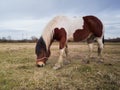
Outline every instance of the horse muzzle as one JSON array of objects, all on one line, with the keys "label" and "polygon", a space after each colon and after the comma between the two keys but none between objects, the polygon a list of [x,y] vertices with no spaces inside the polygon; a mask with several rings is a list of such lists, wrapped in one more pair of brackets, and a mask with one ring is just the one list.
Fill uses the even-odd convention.
[{"label": "horse muzzle", "polygon": [[39,67],[44,67],[48,58],[46,57],[41,58],[36,60],[36,65]]},{"label": "horse muzzle", "polygon": [[41,61],[37,62],[36,63],[37,67],[44,67],[45,65],[45,63]]}]

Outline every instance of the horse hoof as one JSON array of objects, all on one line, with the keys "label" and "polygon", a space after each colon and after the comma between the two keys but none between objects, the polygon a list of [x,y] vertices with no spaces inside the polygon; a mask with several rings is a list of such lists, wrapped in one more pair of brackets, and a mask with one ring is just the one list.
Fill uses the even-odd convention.
[{"label": "horse hoof", "polygon": [[84,63],[89,64],[90,64],[90,61],[88,60]]},{"label": "horse hoof", "polygon": [[56,65],[52,68],[55,70],[57,70],[61,68],[61,65],[57,65],[56,67]]},{"label": "horse hoof", "polygon": [[98,63],[102,63],[101,64],[105,62],[103,60],[99,60]]},{"label": "horse hoof", "polygon": [[61,68],[62,67],[53,67],[54,70],[57,70]]},{"label": "horse hoof", "polygon": [[88,60],[83,60],[81,61],[85,64],[90,64],[90,61]]},{"label": "horse hoof", "polygon": [[70,61],[66,61],[65,60],[64,65],[67,65],[71,63]]}]

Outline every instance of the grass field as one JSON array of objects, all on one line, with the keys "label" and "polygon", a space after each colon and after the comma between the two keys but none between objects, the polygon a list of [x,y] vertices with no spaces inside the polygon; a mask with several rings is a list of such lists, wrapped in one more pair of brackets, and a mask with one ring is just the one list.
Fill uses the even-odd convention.
[{"label": "grass field", "polygon": [[70,59],[71,63],[67,65],[64,65],[62,69],[57,70],[53,70],[53,68],[52,68],[57,61],[59,55],[58,44],[59,43],[54,43],[51,48],[52,53],[45,67],[41,68],[36,67],[35,63],[35,59],[36,57],[34,53],[35,43],[0,43],[0,90],[120,90],[120,43],[107,43],[106,42],[103,56],[104,58],[104,63],[98,63],[97,60],[97,54],[96,52],[97,48],[95,44],[93,54],[96,58],[90,59],[91,60],[90,64],[85,64],[81,61],[85,59],[86,59],[86,55],[88,55],[88,46],[84,43],[69,43],[69,55],[68,59]]}]

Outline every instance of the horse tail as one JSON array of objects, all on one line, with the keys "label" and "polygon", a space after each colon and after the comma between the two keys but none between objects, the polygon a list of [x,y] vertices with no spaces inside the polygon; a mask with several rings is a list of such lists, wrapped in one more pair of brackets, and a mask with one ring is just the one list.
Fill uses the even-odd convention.
[{"label": "horse tail", "polygon": [[104,39],[104,35],[102,38],[103,45],[105,41]]}]

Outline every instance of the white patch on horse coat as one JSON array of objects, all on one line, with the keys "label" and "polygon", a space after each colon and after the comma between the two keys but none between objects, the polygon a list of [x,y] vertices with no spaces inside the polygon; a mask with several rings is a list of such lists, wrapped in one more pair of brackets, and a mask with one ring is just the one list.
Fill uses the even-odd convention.
[{"label": "white patch on horse coat", "polygon": [[63,55],[65,51],[64,47],[63,49],[60,49],[60,54],[59,58],[58,63],[63,63]]},{"label": "white patch on horse coat", "polygon": [[102,37],[98,38],[100,37],[97,38],[98,46],[99,48],[103,49],[103,46]]},{"label": "white patch on horse coat", "polygon": [[52,38],[53,38],[54,30],[56,28],[60,28],[58,29],[63,28],[66,30],[67,36],[67,40],[72,39],[73,39],[73,34],[75,31],[75,30],[79,29],[83,29],[83,19],[80,17],[75,17],[71,18],[66,16],[57,16],[55,17],[48,23],[43,32],[42,36],[46,44],[47,49],[49,45]]}]

